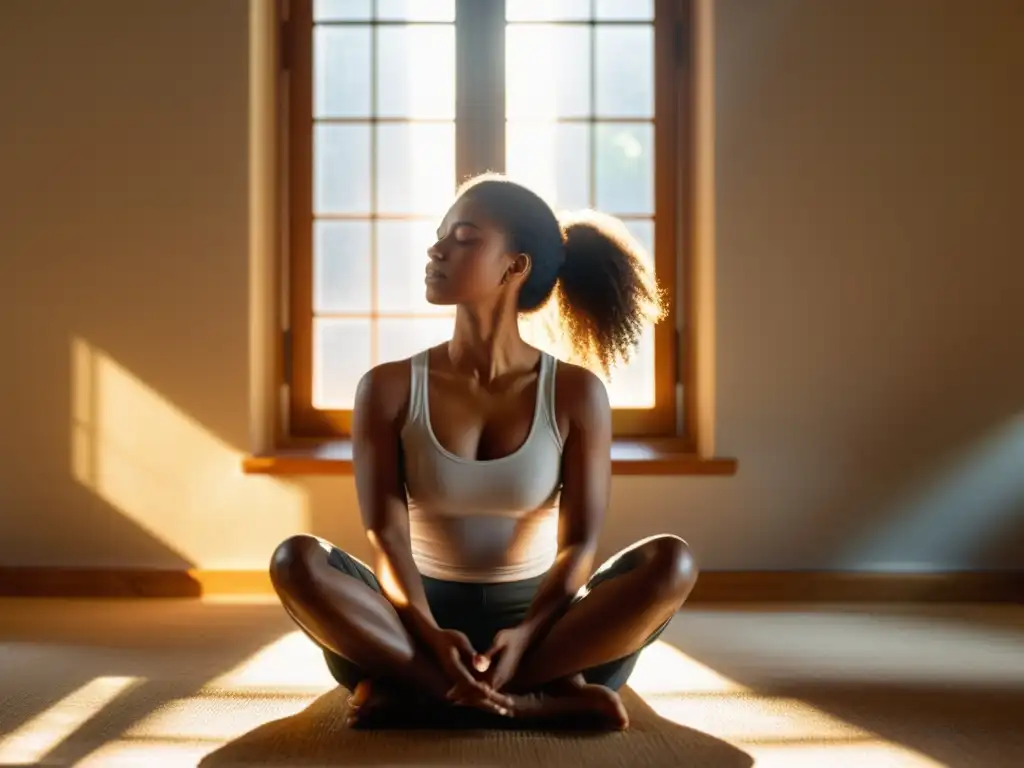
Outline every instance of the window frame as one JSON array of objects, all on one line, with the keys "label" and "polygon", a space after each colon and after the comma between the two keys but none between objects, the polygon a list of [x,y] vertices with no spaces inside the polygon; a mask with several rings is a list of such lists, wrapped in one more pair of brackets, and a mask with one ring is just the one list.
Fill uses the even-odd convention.
[{"label": "window frame", "polygon": [[[693,350],[688,274],[690,265],[692,86],[692,0],[655,0],[654,43],[654,244],[656,273],[666,296],[666,316],[655,328],[655,406],[650,409],[613,409],[613,428],[616,439],[671,439],[674,451],[687,452],[695,450]],[[307,444],[348,437],[351,426],[351,410],[321,410],[313,407],[313,88],[313,0],[283,0],[281,40],[282,124],[283,251],[282,273],[283,330],[277,356],[281,366],[278,428],[285,444]],[[455,42],[456,48],[456,179],[486,170],[503,170],[505,157],[504,32],[506,24],[503,1],[456,0]],[[394,22],[366,21],[361,23],[386,25]],[[550,23],[599,24],[578,21]],[[376,115],[365,121],[375,125]]]}]

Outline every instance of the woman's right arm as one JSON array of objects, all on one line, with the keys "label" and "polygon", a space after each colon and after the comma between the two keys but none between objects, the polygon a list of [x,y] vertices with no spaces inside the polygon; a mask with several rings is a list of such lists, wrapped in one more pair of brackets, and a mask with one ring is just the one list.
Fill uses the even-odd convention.
[{"label": "woman's right arm", "polygon": [[421,577],[412,558],[407,500],[401,469],[400,433],[408,395],[408,374],[399,363],[385,363],[367,372],[360,381],[356,393],[352,429],[354,470],[358,500],[364,526],[376,555],[375,569],[385,594],[412,635],[426,642],[438,628],[427,601]]},{"label": "woman's right arm", "polygon": [[476,678],[470,668],[482,660],[464,633],[439,627],[428,604],[421,577],[412,557],[407,500],[401,466],[400,433],[409,396],[409,370],[401,363],[386,363],[373,369],[363,376],[357,388],[352,427],[353,457],[358,500],[364,526],[376,555],[375,570],[385,596],[394,607],[406,629],[433,653],[452,687],[449,695],[474,693],[473,705],[505,715],[512,704],[510,699]]}]

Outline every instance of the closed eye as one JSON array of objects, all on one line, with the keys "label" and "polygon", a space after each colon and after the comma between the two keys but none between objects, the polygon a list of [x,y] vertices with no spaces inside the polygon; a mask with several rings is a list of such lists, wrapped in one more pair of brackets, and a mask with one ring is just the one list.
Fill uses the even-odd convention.
[{"label": "closed eye", "polygon": [[456,221],[451,225],[447,235],[441,227],[436,232],[438,240],[443,240],[448,235],[454,235],[457,242],[470,242],[474,233],[479,231],[479,227],[473,223],[468,221]]}]

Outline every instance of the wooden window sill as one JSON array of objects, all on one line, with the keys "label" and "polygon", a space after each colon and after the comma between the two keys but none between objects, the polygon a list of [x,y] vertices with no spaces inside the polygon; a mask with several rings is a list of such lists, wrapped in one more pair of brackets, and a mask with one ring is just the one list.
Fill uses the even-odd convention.
[{"label": "wooden window sill", "polygon": [[[612,472],[617,475],[688,475],[729,476],[737,473],[738,461],[730,458],[702,458],[684,450],[678,441],[664,439],[622,439],[614,441],[612,449]],[[243,458],[242,467],[245,473],[283,476],[316,475],[352,475],[352,442],[343,438],[292,447],[282,448],[266,454],[247,455]]]}]

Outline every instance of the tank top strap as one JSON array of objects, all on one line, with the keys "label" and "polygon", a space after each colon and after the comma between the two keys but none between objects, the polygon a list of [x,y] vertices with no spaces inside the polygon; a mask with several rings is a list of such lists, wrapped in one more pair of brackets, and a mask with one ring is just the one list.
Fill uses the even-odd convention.
[{"label": "tank top strap", "polygon": [[542,353],[538,382],[538,396],[544,420],[551,431],[553,437],[560,449],[562,446],[562,441],[557,422],[555,405],[556,393],[556,381],[557,359],[545,352]]},{"label": "tank top strap", "polygon": [[410,397],[407,418],[407,422],[424,423],[426,418],[427,396],[427,388],[429,384],[429,348],[412,356],[410,363]]}]

